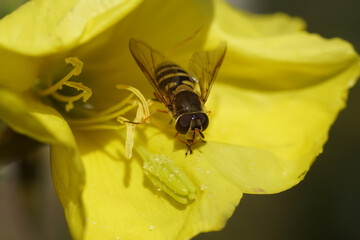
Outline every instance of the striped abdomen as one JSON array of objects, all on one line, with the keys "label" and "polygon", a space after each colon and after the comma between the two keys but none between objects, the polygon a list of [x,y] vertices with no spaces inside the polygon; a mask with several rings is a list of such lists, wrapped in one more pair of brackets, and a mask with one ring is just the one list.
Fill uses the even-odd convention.
[{"label": "striped abdomen", "polygon": [[203,108],[202,103],[199,96],[194,92],[195,84],[195,80],[191,78],[189,74],[179,66],[175,64],[170,62],[166,62],[159,67],[156,71],[156,80],[159,88],[168,96],[173,104],[172,108],[172,112],[175,119],[179,116],[185,113],[191,113],[202,112]]}]

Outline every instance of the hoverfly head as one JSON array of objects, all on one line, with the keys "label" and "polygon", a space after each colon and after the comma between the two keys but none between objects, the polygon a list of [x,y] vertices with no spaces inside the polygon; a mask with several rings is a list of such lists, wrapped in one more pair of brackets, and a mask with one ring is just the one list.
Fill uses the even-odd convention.
[{"label": "hoverfly head", "polygon": [[203,134],[201,132],[205,130],[208,126],[209,122],[208,116],[204,113],[200,112],[201,113],[195,113],[185,114],[179,117],[176,123],[176,131],[182,134],[185,134],[189,132],[199,132],[202,136],[203,138]]}]

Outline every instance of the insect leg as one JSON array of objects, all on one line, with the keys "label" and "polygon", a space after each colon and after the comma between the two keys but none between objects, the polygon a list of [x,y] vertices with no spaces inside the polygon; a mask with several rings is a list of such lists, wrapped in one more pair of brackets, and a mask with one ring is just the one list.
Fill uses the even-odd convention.
[{"label": "insect leg", "polygon": [[192,153],[191,145],[187,144],[186,144],[188,148],[185,154],[186,157],[188,154],[189,151],[191,155]]},{"label": "insect leg", "polygon": [[199,131],[201,142],[207,143],[206,142],[204,139],[205,138],[204,134],[200,131]]},{"label": "insect leg", "polygon": [[180,142],[186,145],[187,147],[187,149],[185,155],[186,156],[189,154],[187,153],[192,154],[192,150],[191,147],[193,144],[192,145],[192,140],[188,140],[188,143],[178,138],[177,137],[179,133],[178,132],[175,134],[175,138]]},{"label": "insect leg", "polygon": [[127,121],[127,120],[123,122],[127,123],[136,124],[141,124],[148,120],[151,116],[151,114],[152,116],[154,112],[152,113],[143,119],[139,122]]},{"label": "insect leg", "polygon": [[155,92],[153,93],[156,99],[157,100],[155,101],[162,102],[161,98],[158,93]]}]

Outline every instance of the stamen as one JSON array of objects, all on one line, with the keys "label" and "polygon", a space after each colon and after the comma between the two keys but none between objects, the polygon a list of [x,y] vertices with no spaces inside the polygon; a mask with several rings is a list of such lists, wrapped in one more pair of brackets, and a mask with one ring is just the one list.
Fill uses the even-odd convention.
[{"label": "stamen", "polygon": [[[136,125],[131,122],[139,123],[148,121],[150,114],[149,106],[150,102],[148,102],[138,89],[131,86],[125,85],[117,85],[116,87],[119,89],[123,89],[131,92],[132,93],[119,103],[107,109],[97,113],[90,117],[82,119],[68,119],[69,123],[78,130],[91,130],[108,129],[117,130],[126,127],[125,154],[127,159],[130,159],[132,156],[132,151],[134,144],[134,137]],[[137,112],[135,117],[133,121],[131,121],[127,118],[124,115],[137,106]],[[139,100],[131,100],[135,95]],[[114,121],[120,124],[119,126],[114,125]],[[105,124],[108,123],[109,125]]]},{"label": "stamen", "polygon": [[[64,77],[53,85],[46,89],[42,90],[38,89],[38,94],[45,96],[51,95],[55,99],[58,101],[67,103],[65,109],[67,112],[74,108],[73,102],[80,100],[82,98],[84,103],[91,97],[92,93],[91,89],[85,86],[81,83],[73,82],[68,80],[73,76],[79,76],[82,71],[83,66],[83,62],[76,57],[70,57],[65,59],[65,62],[69,64],[70,63],[74,68]],[[80,94],[73,96],[64,96],[56,91],[61,90],[64,85],[82,92]]]},{"label": "stamen", "polygon": [[[111,107],[102,111],[97,111],[94,109],[87,109],[86,115],[92,114],[90,117],[72,119],[71,117],[66,119],[75,130],[103,130],[105,129],[118,130],[126,127],[126,135],[125,150],[126,158],[130,159],[132,156],[132,151],[134,144],[135,124],[132,124],[132,122],[140,123],[149,121],[150,114],[149,105],[152,102],[148,102],[138,89],[128,85],[118,84],[115,88],[126,90],[132,92],[125,99]],[[45,89],[38,89],[37,91],[40,96],[51,96],[56,100],[60,102],[66,103],[65,108],[67,112],[74,108],[74,102],[81,99],[86,103],[92,94],[91,89],[78,82],[70,81],[71,77],[81,75],[84,63],[76,57],[70,57],[65,59],[65,63],[73,65],[73,69],[57,82]],[[62,89],[64,85],[82,92],[74,96],[70,96],[64,95],[57,91]],[[137,112],[134,121],[129,121],[124,115],[137,106]],[[135,95],[139,100],[132,100]]]},{"label": "stamen", "polygon": [[65,58],[65,62],[68,64],[70,63],[74,68],[63,78],[59,81],[50,87],[46,89],[42,90],[38,90],[38,93],[43,96],[46,96],[51,94],[62,88],[63,84],[69,80],[72,76],[79,76],[82,71],[83,66],[83,62],[76,57],[68,57],[70,58]]},{"label": "stamen", "polygon": [[[125,124],[127,131],[126,139],[125,144],[125,154],[127,159],[131,159],[132,155],[132,151],[134,144],[134,139],[135,129],[136,125],[131,123],[127,122],[126,118],[119,116],[118,119],[119,122],[125,123]],[[144,113],[140,103],[137,100],[136,102],[138,106],[139,106],[137,110],[136,116],[134,120],[136,122],[140,121],[144,117]]]},{"label": "stamen", "polygon": [[[147,122],[149,122],[149,118],[150,114],[149,105],[145,97],[143,96],[139,90],[131,86],[119,84],[115,86],[119,89],[122,89],[130,91],[138,97],[140,101],[136,101],[138,107],[135,119],[132,122],[140,122],[143,120]],[[127,134],[125,144],[125,154],[127,159],[130,159],[132,156],[132,151],[134,144],[134,137],[136,125],[124,117],[120,116],[116,119],[121,123],[125,123],[127,131]]]},{"label": "stamen", "polygon": [[[127,85],[126,85],[119,84],[115,86],[119,89],[124,89],[130,91],[136,95],[140,100],[141,101],[141,105],[143,109],[144,116],[146,117],[150,115],[150,112],[148,103],[146,99],[141,93],[139,90],[131,86]],[[149,122],[149,119],[147,119],[146,122]]]},{"label": "stamen", "polygon": [[86,118],[82,119],[73,119],[67,118],[68,122],[72,125],[89,125],[93,124],[102,123],[112,120],[117,119],[117,117],[118,117],[125,114],[137,106],[135,105],[129,105],[118,111],[113,113],[109,113],[108,115],[101,115],[97,114],[93,117]]},{"label": "stamen", "polygon": [[126,126],[122,125],[109,125],[103,124],[99,124],[97,125],[81,126],[76,127],[76,130],[84,131],[91,130],[120,130],[124,128]]},{"label": "stamen", "polygon": [[81,89],[76,86],[80,86],[82,87],[81,90],[86,89],[81,93],[77,95],[73,96],[65,96],[57,92],[52,93],[51,96],[55,99],[62,102],[67,102],[66,107],[65,105],[65,110],[68,112],[72,109],[74,108],[73,102],[74,102],[83,98],[83,102],[85,102],[91,97],[92,93],[91,89],[84,86],[80,83],[68,82],[63,85],[71,86],[75,86],[73,87],[79,90]]},{"label": "stamen", "polygon": [[99,112],[99,115],[105,115],[110,113],[114,111],[123,107],[130,102],[134,95],[135,94],[129,94],[126,98],[119,103],[103,111]]}]

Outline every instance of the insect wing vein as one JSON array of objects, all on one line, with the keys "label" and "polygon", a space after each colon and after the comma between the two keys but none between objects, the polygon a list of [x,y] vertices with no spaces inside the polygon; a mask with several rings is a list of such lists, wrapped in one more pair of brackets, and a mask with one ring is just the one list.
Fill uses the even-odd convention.
[{"label": "insect wing vein", "polygon": [[156,80],[156,76],[155,72],[158,67],[164,62],[169,61],[161,53],[153,49],[148,45],[144,42],[133,39],[131,39],[129,43],[129,47],[131,52],[133,56],[140,68],[144,73],[155,90],[157,94],[156,94],[165,105],[167,107],[171,104],[168,96],[163,92],[161,88],[160,89]]},{"label": "insect wing vein", "polygon": [[221,42],[215,50],[209,51],[203,51],[194,53],[194,54],[189,63],[189,71],[192,76],[199,84],[202,99],[204,103],[206,102],[215,79],[224,58],[226,51],[226,42]]}]

